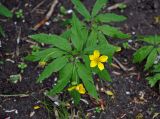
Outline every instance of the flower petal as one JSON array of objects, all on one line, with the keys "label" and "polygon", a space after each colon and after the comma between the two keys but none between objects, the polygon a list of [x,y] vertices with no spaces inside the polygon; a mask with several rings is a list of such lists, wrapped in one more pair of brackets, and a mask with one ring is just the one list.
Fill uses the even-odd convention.
[{"label": "flower petal", "polygon": [[67,89],[69,90],[67,91],[71,91],[75,89],[76,87],[77,86],[73,86]]},{"label": "flower petal", "polygon": [[89,59],[92,60],[94,60],[94,58],[95,60],[94,55],[89,55]]},{"label": "flower petal", "polygon": [[97,66],[97,62],[95,61],[91,61],[90,63],[90,67],[94,67]]},{"label": "flower petal", "polygon": [[80,84],[76,86],[76,90],[81,94],[85,94],[86,91],[83,85],[84,84]]},{"label": "flower petal", "polygon": [[108,60],[108,56],[103,55],[103,57],[102,55],[99,59],[100,62],[106,62]]},{"label": "flower petal", "polygon": [[100,52],[98,50],[94,50],[94,57],[97,58],[100,56]]},{"label": "flower petal", "polygon": [[98,64],[98,68],[102,71],[104,69],[104,65],[100,62]]}]

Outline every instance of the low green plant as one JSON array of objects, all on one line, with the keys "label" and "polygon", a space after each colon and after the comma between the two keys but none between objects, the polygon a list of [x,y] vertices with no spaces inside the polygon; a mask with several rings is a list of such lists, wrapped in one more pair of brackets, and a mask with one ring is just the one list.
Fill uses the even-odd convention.
[{"label": "low green plant", "polygon": [[[85,6],[82,4],[80,0],[71,0],[74,5],[75,5],[75,9],[84,17],[84,22],[86,22],[87,26],[91,32],[91,33],[95,35],[93,36],[96,40],[96,38],[101,39],[99,40],[103,43],[107,42],[106,41],[105,37],[109,38],[110,37],[122,39],[125,39],[130,37],[130,35],[126,34],[125,34],[122,32],[117,28],[110,25],[110,23],[118,22],[122,22],[122,21],[126,20],[126,17],[121,15],[118,15],[114,13],[102,13],[102,11],[101,11],[108,1],[109,0],[97,0],[92,9],[91,13],[87,10]],[[93,42],[96,42],[94,39]]]},{"label": "low green plant", "polygon": [[17,18],[23,19],[24,18],[24,14],[22,9],[20,9],[16,12],[15,13]]},{"label": "low green plant", "polygon": [[[0,15],[8,18],[12,18],[13,15],[11,11],[10,10],[0,3]],[[5,37],[5,33],[1,25],[0,26],[0,34],[4,37]]]},{"label": "low green plant", "polygon": [[[159,76],[159,72],[157,71],[160,71],[159,63],[160,55],[160,36],[154,35],[156,36],[147,36],[143,38],[140,38],[140,41],[143,41],[145,44],[134,53],[133,58],[133,62],[136,63],[141,63],[141,62],[146,60],[146,62],[144,68],[145,71],[151,69],[151,72],[155,74],[153,75],[155,76],[146,78],[149,80],[149,84],[152,86],[154,86],[158,80],[160,80]],[[153,68],[153,72],[152,70]]]},{"label": "low green plant", "polygon": [[21,73],[23,73],[25,68],[27,68],[27,64],[26,64],[22,62],[23,63],[18,64],[18,68],[20,69]]},{"label": "low green plant", "polygon": [[128,42],[123,42],[125,43],[122,43],[123,48],[125,49],[129,49],[130,47]]},{"label": "low green plant", "polygon": [[120,3],[119,2],[118,7],[122,13],[123,12],[125,11],[123,10],[127,8],[127,5],[124,3]]},{"label": "low green plant", "polygon": [[[43,48],[36,52],[32,52],[32,54],[27,56],[25,59],[31,61],[38,61],[40,66],[45,67],[45,68],[36,81],[42,83],[45,79],[49,78],[53,73],[58,73],[58,82],[53,87],[47,94],[53,96],[67,89],[74,100],[74,104],[78,104],[82,95],[87,93],[91,96],[97,100],[99,99],[94,82],[93,77],[95,74],[99,76],[99,78],[107,81],[111,81],[111,78],[108,72],[105,68],[105,63],[111,64],[113,55],[119,48],[108,43],[104,34],[105,34],[111,37],[115,36],[119,38],[128,38],[128,36],[117,29],[108,25],[104,25],[100,26],[98,20],[101,16],[103,20],[103,15],[97,16],[97,14],[102,7],[106,2],[106,0],[97,0],[92,12],[92,19],[89,14],[86,10],[83,5],[79,0],[71,0],[76,5],[77,5],[76,9],[80,11],[84,15],[86,20],[94,22],[89,28],[87,22],[80,21],[74,12],[73,13],[71,21],[71,27],[65,31],[59,36],[54,34],[50,35],[41,33],[42,34],[37,34],[29,36],[31,39],[36,41],[40,43],[48,44],[50,48]],[[104,21],[108,22],[113,21],[121,21],[125,19],[125,17],[116,15],[112,13],[113,14],[107,14]]]}]

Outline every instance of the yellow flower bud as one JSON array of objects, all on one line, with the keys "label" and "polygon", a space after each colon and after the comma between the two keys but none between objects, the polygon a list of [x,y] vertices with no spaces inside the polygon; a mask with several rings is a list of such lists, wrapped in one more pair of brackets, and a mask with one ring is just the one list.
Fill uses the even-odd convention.
[{"label": "yellow flower bud", "polygon": [[46,64],[46,62],[44,61],[40,61],[39,64],[40,67],[44,67]]}]

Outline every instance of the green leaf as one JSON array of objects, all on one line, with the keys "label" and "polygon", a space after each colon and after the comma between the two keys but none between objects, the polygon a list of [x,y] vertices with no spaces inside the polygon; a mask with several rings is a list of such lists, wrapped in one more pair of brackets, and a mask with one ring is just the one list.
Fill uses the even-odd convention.
[{"label": "green leaf", "polygon": [[71,92],[70,90],[70,95],[71,95],[74,101],[75,106],[76,105],[79,104],[81,97],[80,93],[78,91],[74,90],[72,90]]},{"label": "green leaf", "polygon": [[160,82],[160,73],[156,74],[155,75],[151,77],[147,77],[146,79],[148,80],[151,87],[155,86],[155,85],[159,80]]},{"label": "green leaf", "polygon": [[109,0],[97,0],[92,10],[92,17],[96,16],[98,13],[102,8],[108,1]]},{"label": "green leaf", "polygon": [[98,39],[99,45],[105,44],[109,44],[103,33],[98,32]]},{"label": "green leaf", "polygon": [[66,38],[64,39],[69,39],[71,36],[71,29],[69,29],[67,30],[61,34],[61,37]]},{"label": "green leaf", "polygon": [[139,40],[146,42],[150,44],[154,45],[158,44],[156,45],[160,44],[160,36],[154,35],[156,36],[147,36]]},{"label": "green leaf", "polygon": [[73,5],[74,4],[77,11],[87,19],[85,20],[89,20],[91,17],[88,11],[85,6],[84,6],[80,0],[72,0]]},{"label": "green leaf", "polygon": [[136,51],[133,55],[133,62],[135,63],[139,63],[143,61],[148,55],[152,50],[153,48],[153,46],[144,46],[142,47]]},{"label": "green leaf", "polygon": [[123,15],[119,15],[112,13],[108,13],[104,14],[99,14],[96,18],[98,21],[103,22],[109,23],[110,22],[120,22],[126,20],[126,17],[122,16]]},{"label": "green leaf", "polygon": [[86,89],[90,95],[96,99],[98,99],[98,95],[96,89],[96,88],[93,81],[91,72],[82,64],[80,63],[77,64],[78,68],[78,74],[82,81]]},{"label": "green leaf", "polygon": [[98,74],[100,78],[110,82],[112,81],[110,75],[106,69],[103,70],[98,72]]},{"label": "green leaf", "polygon": [[160,64],[156,64],[155,66],[154,64],[154,68],[153,72],[156,73],[160,73]]},{"label": "green leaf", "polygon": [[87,40],[88,32],[81,22],[76,16],[73,12],[72,25],[71,31],[72,31],[71,39],[74,46],[78,51],[81,51],[83,47],[83,45],[86,41]]},{"label": "green leaf", "polygon": [[49,77],[53,72],[56,72],[60,70],[65,66],[68,61],[66,57],[63,56],[63,57],[58,58],[53,61],[49,64],[48,63],[48,67],[47,65],[44,70],[40,75],[37,81],[40,82],[41,82],[45,79]]},{"label": "green leaf", "polygon": [[56,95],[56,94],[61,92],[67,85],[70,81],[72,75],[73,65],[72,63],[67,63],[69,64],[66,64],[62,70],[60,70],[58,83],[54,86],[53,87],[48,93],[48,95],[52,95],[52,96]]},{"label": "green leaf", "polygon": [[97,43],[97,32],[94,30],[92,30],[88,38],[86,46],[89,47],[95,47]]},{"label": "green leaf", "polygon": [[157,55],[157,50],[155,49],[153,49],[149,55],[147,59],[147,61],[145,65],[145,69],[143,70],[146,70],[150,68],[154,63],[155,59],[156,61]]},{"label": "green leaf", "polygon": [[55,35],[51,35],[40,33],[42,34],[37,34],[29,36],[30,38],[40,43],[50,44],[54,46],[63,50],[70,51],[71,51],[71,47],[69,42],[65,39],[59,36]]},{"label": "green leaf", "polygon": [[88,55],[84,55],[83,57],[82,55],[82,58],[85,64],[86,68],[90,71],[90,60]]},{"label": "green leaf", "polygon": [[79,82],[79,77],[77,72],[77,68],[74,64],[72,76],[72,83],[71,81],[72,85],[77,85]]},{"label": "green leaf", "polygon": [[41,60],[44,61],[48,61],[49,59],[53,59],[61,56],[67,53],[63,51],[58,49],[59,48],[49,48],[44,50],[43,50],[32,53],[32,54],[27,56],[26,58],[25,56],[25,60],[34,61],[32,62]]},{"label": "green leaf", "polygon": [[0,34],[4,37],[5,37],[5,33],[2,27],[1,26],[0,24]]},{"label": "green leaf", "polygon": [[0,3],[0,15],[11,18],[13,15],[11,11],[10,13],[10,10]]},{"label": "green leaf", "polygon": [[129,38],[131,36],[127,34],[125,34],[118,29],[114,27],[107,25],[102,25],[104,26],[100,26],[99,29],[101,31],[106,35],[112,37],[123,39]]}]

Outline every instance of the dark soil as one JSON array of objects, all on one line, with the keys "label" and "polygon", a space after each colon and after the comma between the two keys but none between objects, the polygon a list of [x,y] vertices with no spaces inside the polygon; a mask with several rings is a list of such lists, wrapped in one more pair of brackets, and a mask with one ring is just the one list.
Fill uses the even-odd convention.
[{"label": "dark soil", "polygon": [[[59,11],[60,6],[63,5],[67,9],[73,9],[73,6],[70,0],[60,0],[57,6],[53,15],[49,21],[50,25],[45,25],[36,31],[31,30],[36,23],[43,19],[51,3],[51,0],[46,0],[46,2],[33,12],[31,12],[35,6],[41,2],[42,0],[29,1],[27,0],[20,1],[16,0],[1,0],[4,5],[6,5],[10,9],[23,9],[25,18],[25,23],[23,20],[17,19],[15,15],[13,18],[14,19],[4,20],[4,18],[0,18],[1,23],[6,33],[6,37],[4,38],[1,37],[0,40],[2,47],[0,47],[0,61],[3,61],[4,63],[0,65],[0,115],[0,119],[50,119],[55,119],[55,104],[49,98],[44,96],[43,92],[48,89],[50,89],[55,81],[55,76],[51,77],[42,84],[36,84],[36,78],[42,70],[37,67],[37,63],[29,63],[27,68],[22,75],[22,80],[16,84],[10,83],[8,80],[10,75],[21,73],[17,66],[21,62],[23,62],[22,58],[32,51],[30,47],[32,44],[27,37],[28,35],[36,33],[52,33],[59,34],[63,32],[65,28],[64,22],[60,19],[56,21]],[[129,68],[135,68],[131,71],[125,72],[119,69],[113,67],[109,69],[112,76],[113,81],[112,83],[96,81],[97,83],[97,87],[102,88],[106,90],[110,90],[114,93],[114,97],[107,96],[107,95],[100,91],[100,96],[105,104],[105,110],[99,113],[95,113],[93,109],[99,104],[94,104],[94,101],[87,96],[82,97],[90,102],[88,105],[82,101],[80,107],[74,109],[79,109],[83,119],[88,113],[88,118],[105,119],[152,119],[155,114],[160,112],[160,98],[157,90],[150,88],[145,79],[145,76],[143,70],[143,66],[132,64],[132,58],[133,50],[127,50],[123,49],[116,57],[122,64]],[[143,35],[158,34],[160,31],[160,24],[155,23],[154,17],[160,15],[160,0],[126,0],[127,4],[127,7],[122,14],[119,9],[111,11],[128,17],[127,21],[115,25],[121,28],[124,32],[137,35],[141,34]],[[30,94],[26,97],[5,97],[1,96],[1,94],[7,95],[22,94]],[[95,1],[87,0],[83,1],[89,10],[91,8]],[[110,0],[108,6],[114,5],[116,3],[124,1],[122,0]],[[109,40],[114,44],[119,44],[125,41],[116,40],[116,39],[114,40]],[[59,99],[67,101],[68,97],[67,94],[59,97]],[[44,104],[51,103],[51,109],[49,112]],[[17,44],[17,37],[21,29],[20,38],[20,42],[21,43]],[[34,110],[34,106],[36,106],[39,105],[41,109]],[[75,106],[71,105],[71,110],[70,108],[69,113]],[[64,18],[68,18],[71,16],[69,14],[68,16],[64,16]],[[135,45],[134,39],[131,45]],[[155,119],[160,118],[158,115]],[[11,112],[7,112],[7,111],[15,110]],[[33,111],[35,113],[32,117]]]}]

